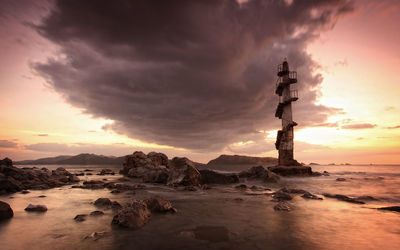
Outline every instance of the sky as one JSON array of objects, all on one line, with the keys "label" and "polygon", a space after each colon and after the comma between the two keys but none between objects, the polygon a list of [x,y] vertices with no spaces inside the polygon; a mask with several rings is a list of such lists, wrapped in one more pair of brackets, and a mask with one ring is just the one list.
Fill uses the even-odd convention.
[{"label": "sky", "polygon": [[44,157],[85,153],[121,156],[140,150],[146,152],[157,151],[166,153],[169,157],[182,156],[204,163],[222,154],[234,154],[278,157],[274,145],[280,122],[274,115],[278,100],[274,92],[277,66],[287,57],[291,70],[298,72],[298,82],[291,87],[299,91],[299,100],[293,104],[293,118],[299,124],[295,129],[295,157],[299,162],[381,164],[400,164],[400,81],[396,73],[400,65],[400,36],[397,25],[400,21],[400,3],[396,1],[349,1],[345,0],[283,1],[244,0],[188,1],[184,0],[164,1],[20,1],[2,0],[0,7],[0,158],[9,157],[14,160],[34,159]]}]

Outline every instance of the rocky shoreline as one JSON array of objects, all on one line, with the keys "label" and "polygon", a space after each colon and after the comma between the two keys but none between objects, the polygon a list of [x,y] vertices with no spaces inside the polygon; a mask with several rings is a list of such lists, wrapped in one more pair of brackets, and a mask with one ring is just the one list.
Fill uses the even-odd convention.
[{"label": "rocky shoreline", "polygon": [[[0,194],[7,194],[16,192],[29,193],[28,189],[46,189],[68,185],[72,188],[91,189],[109,189],[111,194],[116,194],[124,192],[129,193],[133,198],[130,202],[121,205],[118,201],[112,201],[108,198],[99,198],[92,203],[98,209],[86,214],[77,214],[73,219],[77,222],[83,222],[90,216],[95,217],[103,215],[102,209],[110,209],[114,212],[111,224],[115,226],[136,229],[148,224],[153,213],[178,213],[177,209],[173,207],[172,203],[162,197],[155,195],[142,199],[135,198],[135,192],[146,189],[146,182],[167,187],[180,191],[188,191],[207,190],[217,185],[229,185],[244,195],[257,196],[270,196],[272,200],[277,203],[273,208],[277,212],[283,211],[288,212],[294,209],[292,201],[296,196],[306,199],[315,200],[323,200],[323,197],[356,204],[365,204],[366,202],[379,200],[371,196],[349,197],[344,195],[324,193],[320,195],[314,194],[306,190],[283,187],[280,183],[282,177],[292,176],[311,177],[324,175],[329,176],[328,172],[320,173],[312,171],[310,167],[304,166],[295,166],[291,167],[279,166],[268,167],[254,166],[247,170],[236,173],[225,173],[208,169],[198,169],[195,163],[186,158],[176,157],[170,160],[165,154],[152,152],[146,155],[142,152],[136,152],[126,157],[119,174],[126,176],[113,181],[107,181],[107,177],[100,180],[88,180],[81,182],[77,175],[83,175],[83,173],[73,174],[61,167],[51,171],[45,168],[18,168],[13,165],[11,160],[7,158],[0,161]],[[11,219],[14,214],[12,209],[6,202],[0,201],[0,220]],[[24,211],[44,214],[47,210],[46,205],[38,204],[28,204]],[[398,206],[379,207],[378,210],[399,212]],[[111,169],[103,169],[96,175],[116,175]],[[260,182],[262,186],[254,185],[250,187],[243,183],[248,180],[254,180]],[[240,197],[233,199],[237,202],[245,201]],[[264,185],[271,185],[275,187],[274,191]],[[103,234],[99,233],[94,238],[101,238]],[[84,173],[91,173],[91,169],[87,169]],[[132,180],[140,180],[139,184]]]}]

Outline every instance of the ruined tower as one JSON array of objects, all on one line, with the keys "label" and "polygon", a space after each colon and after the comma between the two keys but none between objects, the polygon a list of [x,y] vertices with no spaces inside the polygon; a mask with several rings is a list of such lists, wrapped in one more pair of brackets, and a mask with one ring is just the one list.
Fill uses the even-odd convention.
[{"label": "ruined tower", "polygon": [[298,94],[297,90],[291,90],[291,84],[297,83],[297,71],[289,71],[289,65],[286,58],[282,64],[278,65],[278,73],[277,71],[278,79],[276,85],[276,89],[275,93],[279,96],[279,101],[278,105],[276,109],[275,116],[282,120],[282,129],[278,131],[275,145],[277,150],[279,150],[279,166],[287,166],[300,165],[294,158],[293,152],[294,146],[293,140],[294,136],[294,127],[298,124],[293,121],[292,114],[292,102],[298,100]]}]

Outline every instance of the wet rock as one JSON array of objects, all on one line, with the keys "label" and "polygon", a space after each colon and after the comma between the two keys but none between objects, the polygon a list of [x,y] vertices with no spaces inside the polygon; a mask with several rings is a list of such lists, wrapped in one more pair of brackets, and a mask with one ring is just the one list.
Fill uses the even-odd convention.
[{"label": "wet rock", "polygon": [[365,204],[365,202],[358,200],[354,198],[349,197],[344,195],[337,194],[333,195],[333,194],[324,193],[323,196],[330,198],[335,198],[335,199],[347,202],[358,204]]},{"label": "wet rock", "polygon": [[48,210],[46,206],[44,205],[37,205],[29,204],[25,209],[25,211],[40,212],[46,212]]},{"label": "wet rock", "polygon": [[112,204],[111,200],[107,198],[98,198],[94,203],[95,206],[111,206]]},{"label": "wet rock", "polygon": [[86,174],[82,172],[83,173],[75,173],[75,176],[84,176]]},{"label": "wet rock", "polygon": [[287,200],[292,200],[293,198],[290,194],[282,190],[278,190],[273,196],[274,200],[280,201]]},{"label": "wet rock", "polygon": [[23,190],[22,189],[21,194],[27,194],[31,192],[27,190]]},{"label": "wet rock", "polygon": [[104,212],[97,210],[96,211],[92,211],[90,214],[90,216],[99,216],[104,215]]},{"label": "wet rock", "polygon": [[95,170],[89,169],[85,169],[84,172],[91,172]]},{"label": "wet rock", "polygon": [[246,190],[248,188],[246,184],[242,184],[235,186],[235,189]]},{"label": "wet rock", "polygon": [[196,191],[197,191],[197,188],[193,186],[185,186],[183,189],[183,191],[193,191],[191,192]]},{"label": "wet rock", "polygon": [[203,170],[199,170],[199,171],[201,175],[201,182],[204,184],[226,184],[237,183],[239,182],[239,178],[237,174],[235,173],[219,173],[219,172],[207,169],[201,169]]},{"label": "wet rock", "polygon": [[109,232],[103,231],[101,232],[94,232],[91,234],[87,236],[86,235],[84,239],[91,239],[95,241],[96,241],[104,237],[109,236],[112,234]]},{"label": "wet rock", "polygon": [[44,198],[48,196],[45,195],[40,195],[36,197],[40,198]]},{"label": "wet rock", "polygon": [[116,201],[112,201],[111,206],[111,207],[113,210],[117,210],[123,207],[122,206],[122,205]]},{"label": "wet rock", "polygon": [[86,173],[84,174],[88,176],[89,175],[94,175],[91,173]]},{"label": "wet rock", "polygon": [[103,181],[97,180],[91,180],[89,181],[84,181],[83,184],[82,188],[87,189],[103,189],[105,184]]},{"label": "wet rock", "polygon": [[291,207],[289,203],[283,201],[281,202],[280,202],[274,206],[274,210],[277,211],[291,211]]},{"label": "wet rock", "polygon": [[178,157],[174,157],[170,162],[169,167],[169,175],[167,183],[169,185],[176,185],[193,186],[197,186],[201,184],[201,175],[192,162],[188,159],[184,157],[182,158]]},{"label": "wet rock", "polygon": [[322,198],[308,192],[304,193],[301,197],[302,197],[306,199],[322,200],[323,200]]},{"label": "wet rock", "polygon": [[152,212],[172,212],[174,213],[178,211],[172,206],[172,205],[170,202],[161,197],[154,197],[144,200],[144,202],[150,210]]},{"label": "wet rock", "polygon": [[123,192],[124,191],[116,189],[114,190],[113,190],[109,193],[116,194]]},{"label": "wet rock", "polygon": [[102,169],[98,175],[115,175],[115,172],[111,169]]},{"label": "wet rock", "polygon": [[144,226],[149,220],[151,215],[151,213],[146,204],[142,201],[135,200],[130,204],[128,206],[124,207],[117,212],[117,214],[113,217],[112,224],[122,227],[137,229]]},{"label": "wet rock", "polygon": [[274,167],[270,167],[269,170],[281,176],[312,176],[312,171],[311,167],[307,166],[278,166]]},{"label": "wet rock", "polygon": [[8,159],[0,161],[0,193],[12,193],[24,190],[31,189],[45,189],[57,187],[64,185],[71,184],[79,180],[79,178],[67,171],[63,168],[59,168],[55,170],[51,171],[45,168],[39,169],[35,167],[31,168],[19,168],[12,166],[12,161]]},{"label": "wet rock", "polygon": [[329,172],[325,171],[322,173],[324,176],[330,176]]},{"label": "wet rock", "polygon": [[75,221],[80,222],[85,221],[87,216],[87,214],[78,214],[80,215],[76,215],[74,219]]},{"label": "wet rock", "polygon": [[266,169],[262,166],[254,166],[247,170],[243,171],[239,173],[239,177],[243,178],[256,179],[261,179],[265,182],[275,183],[279,181],[280,177],[274,173]]},{"label": "wet rock", "polygon": [[150,170],[142,175],[142,181],[148,183],[167,183],[168,177],[169,177],[169,173],[167,168],[163,166],[159,166],[158,169],[152,170]]},{"label": "wet rock", "polygon": [[[8,203],[1,201],[0,202],[0,221],[3,220],[7,219],[12,218],[14,214],[12,209]],[[7,157],[6,159],[8,159]]]},{"label": "wet rock", "polygon": [[365,195],[367,196],[360,196],[356,198],[357,200],[370,201],[376,201],[380,200],[376,198],[371,196]]},{"label": "wet rock", "polygon": [[383,207],[377,209],[379,210],[392,211],[396,212],[400,212],[400,206],[391,206],[387,207]]},{"label": "wet rock", "polygon": [[344,178],[337,178],[336,181],[346,181],[346,179]]}]

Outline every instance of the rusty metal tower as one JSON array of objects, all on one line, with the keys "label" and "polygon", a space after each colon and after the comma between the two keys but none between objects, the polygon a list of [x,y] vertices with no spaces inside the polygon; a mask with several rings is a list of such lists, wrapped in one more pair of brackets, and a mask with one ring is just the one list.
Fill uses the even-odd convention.
[{"label": "rusty metal tower", "polygon": [[291,84],[297,83],[297,71],[289,71],[289,65],[286,58],[282,64],[278,65],[278,71],[277,73],[278,79],[276,83],[276,89],[275,93],[279,96],[279,102],[275,113],[275,117],[282,119],[282,129],[278,131],[275,145],[277,150],[279,150],[279,165],[284,166],[298,165],[299,164],[294,158],[293,150],[294,148],[293,137],[294,139],[294,128],[292,128],[298,124],[293,121],[292,112],[292,102],[298,100],[298,94],[297,90],[291,90]]}]

